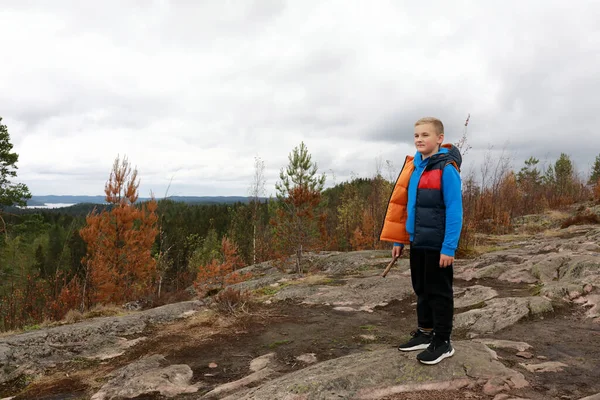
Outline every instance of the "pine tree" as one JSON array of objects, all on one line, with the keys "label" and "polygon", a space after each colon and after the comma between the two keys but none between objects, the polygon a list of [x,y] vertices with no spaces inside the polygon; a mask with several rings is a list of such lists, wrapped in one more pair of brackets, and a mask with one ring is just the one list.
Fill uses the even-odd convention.
[{"label": "pine tree", "polygon": [[10,136],[6,125],[2,125],[2,117],[0,117],[0,232],[6,233],[6,225],[2,216],[1,211],[6,207],[15,205],[20,206],[25,206],[28,199],[30,199],[31,195],[27,186],[21,183],[13,183],[11,180],[17,176],[17,171],[18,154],[12,151],[13,146],[10,141]]},{"label": "pine tree", "polygon": [[556,182],[555,174],[553,165],[549,165],[546,169],[542,178],[542,182],[547,186],[553,186]]},{"label": "pine tree", "polygon": [[596,158],[594,164],[592,168],[592,171],[588,184],[593,185],[597,185],[600,180],[600,153]]},{"label": "pine tree", "polygon": [[531,156],[529,159],[525,161],[525,166],[521,168],[521,169],[516,176],[516,182],[523,198],[523,210],[527,213],[534,211],[540,197],[543,196],[542,189],[543,178],[540,171],[537,167],[539,160]]},{"label": "pine tree", "polygon": [[197,270],[197,274],[194,286],[199,296],[204,297],[212,293],[221,291],[227,286],[247,280],[251,277],[250,273],[241,274],[235,271],[245,265],[238,254],[238,249],[235,243],[230,240],[226,237],[222,238],[219,254],[209,262],[205,264],[194,266]]},{"label": "pine tree", "polygon": [[542,184],[542,177],[540,172],[537,167],[539,160],[531,156],[529,159],[525,161],[525,166],[521,168],[521,169],[517,175],[517,183],[521,185],[527,185],[536,186]]},{"label": "pine tree", "polygon": [[568,155],[564,153],[561,153],[558,160],[555,162],[554,169],[556,186],[556,190],[559,198],[563,198],[571,195],[573,190],[574,182],[574,170],[573,165]]},{"label": "pine tree", "polygon": [[283,199],[287,197],[293,189],[301,187],[313,192],[322,192],[326,178],[324,174],[316,177],[318,168],[317,164],[312,161],[312,157],[309,153],[305,144],[301,142],[300,147],[295,147],[288,157],[289,163],[285,170],[281,168],[280,175],[281,182],[275,184],[278,199]]},{"label": "pine tree", "polygon": [[137,180],[137,169],[132,170],[126,158],[121,161],[116,158],[109,180],[105,186],[106,202],[113,206],[111,210],[98,213],[90,213],[86,218],[87,225],[80,232],[81,237],[87,244],[87,255],[82,261],[86,268],[86,277],[83,287],[84,293],[83,300],[87,302],[82,309],[98,303],[114,302],[118,303],[139,299],[152,293],[152,285],[156,271],[156,261],[151,255],[151,249],[158,233],[156,212],[157,204],[154,198],[145,205],[137,206],[139,180]]},{"label": "pine tree", "polygon": [[366,208],[365,200],[361,198],[358,185],[355,181],[345,184],[341,196],[341,204],[337,207],[338,223],[337,228],[346,242],[348,240],[353,250],[357,250],[357,244],[363,245],[363,239],[364,233],[361,228],[361,224],[363,216],[363,212]]},{"label": "pine tree", "polygon": [[295,147],[288,157],[289,163],[285,170],[281,168],[280,175],[281,181],[276,183],[276,194],[279,201],[279,207],[272,223],[275,230],[276,246],[281,254],[295,253],[296,259],[296,267],[299,273],[302,273],[301,265],[302,255],[304,251],[316,245],[316,239],[319,233],[319,217],[315,212],[320,203],[322,190],[326,179],[324,174],[318,177],[317,173],[318,169],[303,141],[299,147]]}]

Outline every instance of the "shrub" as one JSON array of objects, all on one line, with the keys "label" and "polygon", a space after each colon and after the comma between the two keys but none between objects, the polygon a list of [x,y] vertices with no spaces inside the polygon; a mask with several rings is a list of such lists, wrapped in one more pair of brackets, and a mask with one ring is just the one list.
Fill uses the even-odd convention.
[{"label": "shrub", "polygon": [[229,287],[227,287],[216,294],[213,298],[213,304],[218,312],[229,315],[236,315],[240,313],[247,313],[249,310],[249,305],[251,298],[250,294],[246,291]]},{"label": "shrub", "polygon": [[597,214],[589,213],[584,214],[578,214],[572,217],[565,220],[561,225],[561,229],[564,229],[568,227],[573,225],[596,224],[600,224],[600,218]]},{"label": "shrub", "polygon": [[63,323],[70,324],[78,322],[84,319],[83,315],[80,311],[73,309],[72,309],[68,311],[63,319]]}]

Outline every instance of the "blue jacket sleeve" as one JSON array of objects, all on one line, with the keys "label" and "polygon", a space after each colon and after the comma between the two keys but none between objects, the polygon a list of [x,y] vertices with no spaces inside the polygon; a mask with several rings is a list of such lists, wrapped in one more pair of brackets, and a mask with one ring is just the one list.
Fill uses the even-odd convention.
[{"label": "blue jacket sleeve", "polygon": [[463,211],[462,202],[462,187],[460,175],[454,166],[449,165],[444,168],[442,179],[442,187],[444,200],[446,208],[446,221],[444,242],[442,246],[441,253],[453,257],[457,248],[462,228]]}]

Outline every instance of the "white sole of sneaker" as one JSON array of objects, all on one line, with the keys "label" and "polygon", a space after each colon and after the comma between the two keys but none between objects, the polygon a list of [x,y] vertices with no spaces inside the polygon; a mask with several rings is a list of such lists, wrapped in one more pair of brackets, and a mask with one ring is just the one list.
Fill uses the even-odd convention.
[{"label": "white sole of sneaker", "polygon": [[442,354],[441,356],[434,360],[430,361],[424,361],[418,360],[422,363],[428,365],[434,365],[442,361],[443,359],[448,358],[454,355],[455,351],[453,347],[451,352]]},{"label": "white sole of sneaker", "polygon": [[398,350],[407,352],[409,351],[424,350],[428,348],[429,344],[420,344],[422,345],[418,345],[408,348],[402,348],[398,347]]}]

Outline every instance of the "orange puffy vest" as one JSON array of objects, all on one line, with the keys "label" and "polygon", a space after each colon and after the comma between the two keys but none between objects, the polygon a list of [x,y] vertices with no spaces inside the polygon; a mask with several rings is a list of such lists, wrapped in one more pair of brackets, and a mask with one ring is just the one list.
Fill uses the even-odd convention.
[{"label": "orange puffy vest", "polygon": [[409,234],[406,229],[408,194],[408,187],[410,178],[414,169],[413,156],[407,156],[403,167],[397,179],[389,201],[380,237],[380,241],[385,241],[409,244]]}]

